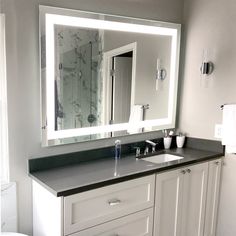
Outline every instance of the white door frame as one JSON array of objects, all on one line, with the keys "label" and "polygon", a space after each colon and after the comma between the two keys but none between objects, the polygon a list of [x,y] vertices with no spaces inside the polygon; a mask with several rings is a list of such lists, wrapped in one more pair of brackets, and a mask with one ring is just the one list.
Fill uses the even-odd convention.
[{"label": "white door frame", "polygon": [[6,50],[5,29],[5,14],[0,14],[0,62],[1,60],[0,69],[0,117],[1,115],[0,123],[0,140],[1,170],[1,182],[5,183],[9,182],[9,153],[8,132],[8,123],[7,102],[7,82],[6,61]]},{"label": "white door frame", "polygon": [[109,114],[108,112],[111,106],[111,92],[110,94],[111,88],[111,78],[110,80],[111,75],[110,72],[112,68],[112,58],[115,56],[126,53],[131,51],[133,52],[132,61],[132,68],[131,89],[131,99],[130,103],[131,107],[131,109],[134,104],[135,98],[135,88],[136,68],[136,61],[137,55],[136,57],[137,51],[137,42],[133,42],[124,46],[108,51],[104,53],[104,67],[103,76],[104,80],[103,87],[103,92],[104,104],[102,114],[102,120],[104,125],[108,124],[110,119]]}]

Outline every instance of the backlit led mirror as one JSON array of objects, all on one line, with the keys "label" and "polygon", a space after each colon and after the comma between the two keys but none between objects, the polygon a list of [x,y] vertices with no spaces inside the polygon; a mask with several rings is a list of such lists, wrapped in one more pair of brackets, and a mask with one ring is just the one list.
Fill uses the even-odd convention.
[{"label": "backlit led mirror", "polygon": [[44,6],[40,6],[40,32],[42,107],[42,134],[44,146],[86,141],[97,139],[154,131],[166,128],[175,128],[175,123],[177,87],[178,77],[180,39],[180,25],[155,21],[108,15],[65,9]]}]

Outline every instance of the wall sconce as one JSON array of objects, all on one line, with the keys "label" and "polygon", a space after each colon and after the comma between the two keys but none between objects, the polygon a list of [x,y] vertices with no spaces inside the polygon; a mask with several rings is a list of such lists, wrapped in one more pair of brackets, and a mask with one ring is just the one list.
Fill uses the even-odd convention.
[{"label": "wall sconce", "polygon": [[209,61],[210,62],[203,62],[200,69],[202,75],[209,75],[213,72],[214,68],[214,64],[213,63]]},{"label": "wall sconce", "polygon": [[161,64],[160,59],[157,59],[157,63],[156,74],[156,90],[158,90],[158,85],[159,81],[163,81],[165,79],[167,74],[166,69],[165,70],[162,66],[161,68]]}]

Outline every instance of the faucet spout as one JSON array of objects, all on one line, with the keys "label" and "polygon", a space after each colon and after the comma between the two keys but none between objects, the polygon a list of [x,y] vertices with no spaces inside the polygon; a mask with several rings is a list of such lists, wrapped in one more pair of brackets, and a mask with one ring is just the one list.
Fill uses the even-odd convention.
[{"label": "faucet spout", "polygon": [[154,147],[158,144],[156,143],[155,143],[149,140],[145,140],[145,142],[149,144],[153,147]]},{"label": "faucet spout", "polygon": [[[159,143],[155,143],[149,140],[146,140],[144,141],[152,146],[152,152],[153,154],[156,150],[156,145]],[[145,150],[147,149],[147,154],[148,152],[148,146]]]}]

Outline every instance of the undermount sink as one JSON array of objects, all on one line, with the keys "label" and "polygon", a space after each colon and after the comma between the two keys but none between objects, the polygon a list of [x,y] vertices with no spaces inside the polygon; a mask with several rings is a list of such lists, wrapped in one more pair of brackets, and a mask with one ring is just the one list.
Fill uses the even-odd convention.
[{"label": "undermount sink", "polygon": [[169,162],[178,160],[183,159],[183,157],[170,154],[160,154],[158,155],[157,155],[149,157],[144,158],[141,160],[147,161],[158,164],[166,162]]}]

